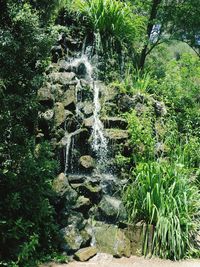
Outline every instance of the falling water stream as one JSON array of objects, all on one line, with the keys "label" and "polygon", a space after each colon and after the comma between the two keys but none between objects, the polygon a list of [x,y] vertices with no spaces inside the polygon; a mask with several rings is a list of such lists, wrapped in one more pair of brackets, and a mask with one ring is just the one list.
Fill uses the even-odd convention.
[{"label": "falling water stream", "polygon": [[[96,155],[97,159],[97,165],[105,165],[107,157],[107,140],[104,134],[104,128],[103,124],[100,119],[100,113],[101,109],[100,100],[99,93],[100,95],[100,87],[98,81],[95,80],[94,75],[94,68],[85,54],[83,54],[78,58],[74,59],[69,63],[72,70],[76,69],[77,70],[81,63],[85,68],[84,78],[88,83],[93,92],[93,116],[92,137],[91,135],[92,142],[92,146],[91,144],[92,149]],[[70,155],[71,144],[75,135],[76,135],[78,130],[74,131],[76,132],[70,133],[66,133],[66,137],[65,158],[65,173],[67,173],[69,169]],[[81,89],[81,84],[80,79],[77,78],[76,93],[76,117],[82,117],[80,109],[80,105],[82,101],[79,96]]]},{"label": "falling water stream", "polygon": [[66,132],[65,135],[66,140],[65,141],[66,144],[65,149],[65,166],[64,173],[66,174],[68,171],[70,160],[70,152],[72,145],[73,144],[75,135],[79,134],[81,130],[82,129],[79,129],[74,132],[70,133]]},{"label": "falling water stream", "polygon": [[94,81],[93,85],[94,97],[94,110],[93,114],[94,118],[93,123],[93,130],[92,135],[93,139],[92,146],[93,150],[95,151],[99,158],[99,163],[105,163],[107,155],[107,140],[104,135],[104,128],[103,124],[100,119],[100,113],[101,107],[99,97],[99,88],[98,84]]}]

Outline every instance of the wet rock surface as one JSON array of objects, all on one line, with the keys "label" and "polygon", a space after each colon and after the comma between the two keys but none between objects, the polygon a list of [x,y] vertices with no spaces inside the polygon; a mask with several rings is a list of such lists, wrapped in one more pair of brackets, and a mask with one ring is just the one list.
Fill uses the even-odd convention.
[{"label": "wet rock surface", "polygon": [[125,208],[121,200],[117,199],[113,197],[108,196],[104,196],[99,204],[99,208],[100,212],[101,213],[103,218],[112,222],[123,221],[127,219],[127,216]]},{"label": "wet rock surface", "polygon": [[60,102],[56,102],[58,103],[55,103],[54,110],[55,115],[54,118],[54,122],[56,127],[60,126],[61,124],[65,122],[66,117],[64,105]]},{"label": "wet rock surface", "polygon": [[60,173],[57,177],[58,178],[55,178],[53,182],[53,186],[52,186],[54,191],[60,195],[63,195],[69,187],[69,183],[67,178],[64,173]]},{"label": "wet rock surface", "polygon": [[122,118],[118,117],[105,117],[101,118],[101,119],[104,124],[105,128],[112,128],[127,129],[128,124],[126,120]]},{"label": "wet rock surface", "polygon": [[55,99],[54,95],[51,92],[51,90],[49,86],[45,86],[41,88],[38,91],[38,97],[39,101],[43,103],[43,104],[47,104],[46,103],[50,105],[52,105]]},{"label": "wet rock surface", "polygon": [[118,141],[122,141],[127,139],[128,137],[128,132],[126,130],[116,129],[106,129],[106,136],[109,140]]},{"label": "wet rock surface", "polygon": [[86,169],[91,169],[95,168],[95,162],[93,158],[89,155],[83,155],[79,160],[81,166]]},{"label": "wet rock surface", "polygon": [[84,241],[83,238],[77,228],[74,228],[73,226],[69,226],[62,229],[61,232],[63,239],[63,244],[62,242],[61,247],[64,251],[71,252],[71,253],[77,251],[81,246],[81,245],[83,242]]}]

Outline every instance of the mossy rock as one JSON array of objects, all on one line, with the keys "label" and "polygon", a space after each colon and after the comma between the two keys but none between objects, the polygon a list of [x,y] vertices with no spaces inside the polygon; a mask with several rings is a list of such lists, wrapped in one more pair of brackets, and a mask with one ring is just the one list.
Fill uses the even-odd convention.
[{"label": "mossy rock", "polygon": [[61,102],[57,102],[56,104],[55,102],[54,113],[55,111],[54,122],[56,127],[57,127],[64,123],[66,118],[65,110],[64,106]]},{"label": "mossy rock", "polygon": [[93,169],[95,166],[95,160],[89,155],[83,155],[79,160],[81,167],[85,169]]},{"label": "mossy rock", "polygon": [[121,200],[117,199],[113,197],[108,196],[104,196],[98,206],[101,214],[104,219],[113,221],[123,221],[127,219],[127,214],[124,206]]},{"label": "mossy rock", "polygon": [[78,197],[78,196],[77,192],[73,189],[71,187],[69,184],[68,180],[64,173],[62,173],[58,175],[59,176],[55,178],[52,185],[52,189],[54,190],[57,195],[59,199],[61,199],[65,202],[67,206],[75,205],[76,201]]},{"label": "mossy rock", "polygon": [[58,83],[64,85],[68,84],[71,81],[75,79],[75,73],[71,72],[53,72],[48,75],[48,77],[49,81],[54,84]]},{"label": "mossy rock", "polygon": [[106,129],[107,128],[114,128],[127,129],[128,124],[126,120],[122,118],[118,117],[105,117],[101,118],[101,120],[103,123]]},{"label": "mossy rock", "polygon": [[112,128],[110,129],[106,129],[105,132],[106,137],[110,140],[115,141],[120,141],[127,140],[128,138],[128,131],[126,130],[124,130]]},{"label": "mossy rock", "polygon": [[69,188],[69,183],[67,178],[64,173],[60,173],[53,181],[52,187],[55,192],[59,194],[63,194],[66,190],[67,189]]},{"label": "mossy rock", "polygon": [[85,247],[87,248],[83,248],[76,252],[75,255],[75,259],[79,261],[83,262],[88,260],[97,254],[97,250],[96,247]]},{"label": "mossy rock", "polygon": [[51,93],[51,89],[49,84],[47,83],[46,85],[38,90],[38,99],[42,104],[44,103],[48,105],[50,107],[52,106],[55,100],[55,98],[53,94]]},{"label": "mossy rock", "polygon": [[77,229],[72,226],[67,226],[69,227],[64,228],[61,230],[61,234],[63,238],[63,244],[62,242],[61,246],[64,251],[70,252],[74,252],[78,250],[80,248],[83,241],[83,238],[80,233],[78,229]]},{"label": "mossy rock", "polygon": [[130,257],[131,253],[131,245],[130,241],[126,236],[123,231],[116,226],[107,224],[103,224],[100,226],[98,226],[94,228],[94,232],[96,243],[97,248],[99,252],[107,253],[111,254],[116,257],[120,257],[124,256],[126,257]]}]

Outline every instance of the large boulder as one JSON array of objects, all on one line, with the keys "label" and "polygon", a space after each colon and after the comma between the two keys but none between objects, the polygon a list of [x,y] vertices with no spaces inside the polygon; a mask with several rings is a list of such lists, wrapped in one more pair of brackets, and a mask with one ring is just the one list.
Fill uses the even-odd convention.
[{"label": "large boulder", "polygon": [[92,128],[94,123],[94,118],[92,115],[91,117],[84,119],[83,122],[84,127],[88,128]]},{"label": "large boulder", "polygon": [[39,114],[39,118],[44,119],[46,121],[51,121],[53,119],[54,115],[54,110],[53,109],[49,109],[44,112]]},{"label": "large boulder", "polygon": [[79,196],[77,200],[76,204],[73,208],[74,210],[78,210],[84,213],[88,211],[91,206],[91,202],[90,199],[83,196]]},{"label": "large boulder", "polygon": [[101,120],[103,123],[106,129],[107,128],[114,128],[127,129],[128,124],[126,120],[122,118],[118,117],[105,117],[101,118]]},{"label": "large boulder", "polygon": [[126,257],[130,257],[131,253],[131,246],[130,241],[126,236],[123,231],[116,226],[107,224],[102,224],[102,225],[94,227],[94,233],[96,242],[96,246],[99,252],[112,254],[112,255],[116,257],[120,257],[124,256]]},{"label": "large boulder", "polygon": [[54,84],[58,83],[64,85],[66,85],[70,82],[75,79],[75,73],[71,72],[54,72],[50,73],[48,77],[50,82]]},{"label": "large boulder", "polygon": [[99,264],[97,263],[101,262],[106,262],[106,264],[111,263],[113,260],[113,255],[106,253],[102,253],[98,252],[94,257],[90,259],[90,262],[95,263]]},{"label": "large boulder", "polygon": [[70,211],[70,215],[69,213],[67,221],[68,226],[73,226],[73,227],[78,229],[81,230],[83,229],[86,223],[85,224],[84,218],[82,213],[74,211]]},{"label": "large boulder", "polygon": [[75,205],[76,201],[78,197],[78,196],[77,192],[73,189],[71,187],[69,184],[68,180],[64,173],[60,173],[54,180],[52,186],[53,189],[58,196],[59,198],[63,199],[66,204],[66,205],[70,206],[71,205]]},{"label": "large boulder", "polygon": [[147,103],[150,99],[150,98],[143,94],[139,93],[138,93],[131,97],[129,95],[125,94],[119,97],[118,104],[119,109],[123,112],[129,111],[134,108],[135,108],[136,104],[140,103],[141,104]]},{"label": "large boulder", "polygon": [[127,219],[127,214],[124,206],[121,200],[117,199],[113,197],[108,196],[104,196],[99,204],[99,206],[98,207],[103,218],[104,219],[114,222],[119,221],[123,221]]},{"label": "large boulder", "polygon": [[155,111],[157,116],[165,116],[167,113],[167,109],[164,103],[165,102],[162,102],[154,100],[154,105]]},{"label": "large boulder", "polygon": [[134,99],[129,96],[125,94],[126,95],[124,95],[120,97],[118,102],[118,106],[120,110],[120,111],[125,112],[129,111],[135,107],[135,103],[136,105],[135,99]]},{"label": "large boulder", "polygon": [[100,185],[102,188],[103,194],[113,196],[113,195],[118,196],[120,197],[122,188],[125,184],[127,181],[120,179],[116,176],[109,174],[102,174],[101,177],[100,181]]},{"label": "large boulder", "polygon": [[54,110],[55,114],[54,119],[55,126],[57,127],[64,123],[66,118],[66,115],[64,106],[61,102],[57,102],[56,104],[55,102]]},{"label": "large boulder", "polygon": [[55,99],[55,101],[60,102],[61,102],[62,98],[63,100],[64,89],[63,91],[63,86],[60,84],[51,84],[51,92],[53,95]]},{"label": "large boulder", "polygon": [[70,252],[74,252],[80,249],[81,246],[83,242],[84,241],[82,236],[77,228],[74,228],[74,226],[69,226],[62,229],[61,228],[61,233],[63,240],[63,244],[62,242],[61,246],[64,251]]},{"label": "large boulder", "polygon": [[75,175],[70,175],[68,176],[68,180],[70,183],[71,184],[75,183],[80,184],[84,183],[87,179],[88,178],[83,175],[77,175],[79,174]]},{"label": "large boulder", "polygon": [[81,167],[85,169],[93,169],[95,166],[95,162],[93,158],[89,155],[83,155],[85,156],[81,156],[79,160]]},{"label": "large boulder", "polygon": [[74,89],[73,88],[68,90],[64,93],[63,97],[62,102],[65,108],[66,108],[71,111],[71,110],[75,110],[76,108],[76,104],[77,100],[76,97],[76,93]]},{"label": "large boulder", "polygon": [[63,195],[68,188],[69,187],[69,183],[67,178],[64,173],[60,173],[53,181],[53,182],[52,186],[54,191],[59,194],[62,195]]},{"label": "large boulder", "polygon": [[87,74],[87,68],[85,64],[83,63],[85,62],[79,62],[77,65],[72,67],[72,69],[76,74],[79,78],[82,78],[86,76]]},{"label": "large boulder", "polygon": [[108,116],[115,117],[116,115],[117,113],[118,115],[119,110],[117,104],[110,102],[106,102],[104,105],[104,111],[107,115]]},{"label": "large boulder", "polygon": [[82,109],[85,116],[88,117],[92,115],[93,113],[94,108],[93,103],[89,101],[86,101],[82,103]]},{"label": "large boulder", "polygon": [[79,250],[75,253],[75,259],[79,261],[83,262],[88,260],[97,254],[97,250],[96,247],[85,247],[87,248],[83,248]]},{"label": "large boulder", "polygon": [[124,141],[124,140],[128,139],[128,131],[126,130],[124,130],[112,128],[110,129],[106,129],[105,131],[105,135],[109,140],[114,141]]},{"label": "large boulder", "polygon": [[83,239],[82,246],[83,247],[87,247],[87,246],[91,245],[93,236],[93,230],[92,226],[89,223],[84,227],[85,228],[81,230],[80,233]]},{"label": "large boulder", "polygon": [[38,90],[38,100],[43,103],[48,104],[50,106],[52,106],[54,102],[55,99],[53,94],[51,93],[51,89],[49,85],[47,83],[46,86],[43,87]]},{"label": "large boulder", "polygon": [[98,185],[94,183],[87,181],[85,183],[80,185],[78,188],[79,193],[83,195],[87,198],[88,198],[93,202],[98,202],[101,197],[102,193],[102,188]]},{"label": "large boulder", "polygon": [[72,70],[69,63],[65,60],[64,59],[60,59],[62,60],[59,60],[57,65],[58,65],[59,72],[71,72]]},{"label": "large boulder", "polygon": [[[134,255],[141,256],[143,255],[143,251],[144,239],[147,244],[147,249],[146,253],[150,252],[152,248],[153,242],[153,235],[154,229],[152,225],[148,226],[142,222],[139,222],[135,225],[128,225],[124,230],[124,232],[127,237],[130,240],[131,244],[131,254]],[[145,233],[148,232],[148,238],[145,240],[144,233]]]}]

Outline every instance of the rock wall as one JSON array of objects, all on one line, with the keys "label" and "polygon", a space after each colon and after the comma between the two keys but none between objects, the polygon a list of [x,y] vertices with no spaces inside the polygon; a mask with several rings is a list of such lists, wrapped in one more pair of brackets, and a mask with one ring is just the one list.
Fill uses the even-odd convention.
[{"label": "rock wall", "polygon": [[[119,151],[127,157],[131,152],[129,146],[129,134],[127,128],[127,122],[120,114],[134,108],[139,114],[145,107],[145,96],[140,94],[131,97],[126,94],[120,94],[118,88],[106,86],[103,82],[98,80],[97,59],[96,55],[88,55],[73,51],[69,53],[65,51],[59,52],[57,46],[52,48],[53,62],[49,67],[45,75],[45,83],[38,93],[38,99],[42,107],[39,117],[37,140],[44,138],[50,141],[60,162],[60,173],[53,183],[53,187],[56,194],[55,205],[62,238],[61,245],[62,250],[72,255],[81,248],[92,246],[96,246],[98,251],[111,253],[118,257],[141,253],[142,249],[142,227],[137,227],[130,232],[127,228],[127,214],[121,199],[121,192],[123,187],[127,182],[127,177],[118,172],[115,162],[115,156]],[[164,115],[166,110],[162,103],[150,99],[151,105],[159,116]]]}]

